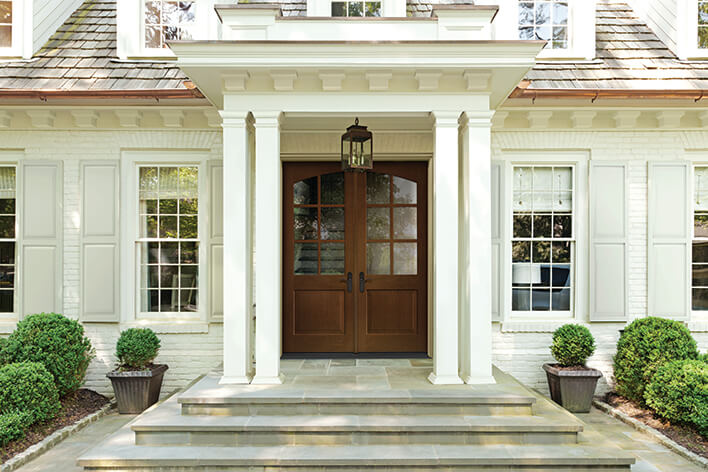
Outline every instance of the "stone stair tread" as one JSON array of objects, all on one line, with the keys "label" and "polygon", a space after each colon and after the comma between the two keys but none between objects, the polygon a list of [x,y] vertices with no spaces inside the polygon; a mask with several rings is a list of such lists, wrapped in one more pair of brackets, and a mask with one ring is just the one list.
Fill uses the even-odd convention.
[{"label": "stone stair tread", "polygon": [[430,445],[400,446],[290,446],[268,447],[212,447],[138,446],[110,440],[79,458],[78,464],[85,467],[102,467],[177,466],[181,467],[212,466],[360,466],[412,465],[419,466],[433,465],[440,466],[535,466],[575,467],[586,466],[621,466],[634,464],[634,457],[617,450],[584,445],[542,446],[494,445],[472,446],[434,446]]},{"label": "stone stair tread", "polygon": [[267,416],[199,416],[168,414],[164,410],[156,414],[148,414],[136,420],[132,426],[133,431],[204,431],[227,432],[245,431],[318,432],[348,432],[365,431],[388,432],[431,431],[478,432],[581,432],[584,428],[580,422],[569,421],[566,417],[552,418],[533,416],[458,416],[446,415],[442,416],[366,415],[329,415],[325,416],[309,415]]}]

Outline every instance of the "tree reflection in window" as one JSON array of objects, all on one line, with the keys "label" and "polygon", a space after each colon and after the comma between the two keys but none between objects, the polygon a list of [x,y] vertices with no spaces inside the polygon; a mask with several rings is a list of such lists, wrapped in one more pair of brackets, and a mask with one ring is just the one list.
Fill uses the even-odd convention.
[{"label": "tree reflection in window", "polygon": [[331,4],[331,15],[334,17],[381,17],[381,2],[350,1],[345,2],[337,1],[333,1]]},{"label": "tree reflection in window", "polygon": [[193,30],[195,22],[196,3],[192,1],[152,0],[145,2],[145,15],[144,19],[145,29],[145,48],[167,48],[166,41],[175,40],[188,40],[194,37]]},{"label": "tree reflection in window", "polygon": [[567,49],[569,45],[568,21],[569,15],[568,1],[550,0],[520,0],[518,4],[519,12],[518,26],[520,39],[529,40],[539,40],[548,41],[547,48],[554,49]]}]

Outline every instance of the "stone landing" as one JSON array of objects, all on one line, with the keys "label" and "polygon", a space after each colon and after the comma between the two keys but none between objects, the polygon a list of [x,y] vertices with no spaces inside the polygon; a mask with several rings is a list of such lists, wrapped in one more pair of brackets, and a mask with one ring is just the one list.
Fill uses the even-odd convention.
[{"label": "stone landing", "polygon": [[583,422],[502,372],[495,369],[496,386],[433,386],[425,379],[430,371],[429,360],[315,360],[283,361],[284,385],[219,386],[219,372],[211,372],[186,390],[145,413],[78,460],[85,470],[104,471],[297,471],[487,471],[628,471],[635,460],[612,444],[583,438]]}]

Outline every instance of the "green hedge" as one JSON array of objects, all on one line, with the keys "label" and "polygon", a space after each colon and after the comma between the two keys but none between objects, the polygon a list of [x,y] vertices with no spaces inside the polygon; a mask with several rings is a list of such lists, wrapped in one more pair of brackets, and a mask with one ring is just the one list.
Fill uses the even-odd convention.
[{"label": "green hedge", "polygon": [[24,363],[9,364],[0,368],[0,414],[8,414],[14,412],[24,412],[30,415],[31,423],[45,421],[54,417],[61,407],[56,386],[52,376],[42,363],[35,362],[22,362]]},{"label": "green hedge", "polygon": [[9,337],[2,352],[2,363],[12,363],[29,361],[43,363],[47,369],[52,375],[61,397],[78,389],[83,382],[87,368],[93,356],[93,350],[89,339],[84,336],[84,330],[81,324],[62,315],[53,313],[42,313],[28,316],[18,323],[16,330]]},{"label": "green hedge", "polygon": [[585,326],[574,324],[566,324],[557,329],[553,334],[553,341],[551,347],[551,352],[554,358],[564,367],[573,366],[584,366],[587,360],[595,351],[595,341],[589,329]]},{"label": "green hedge", "polygon": [[11,441],[22,438],[26,429],[32,424],[31,417],[27,412],[9,412],[11,413],[0,414],[0,447],[3,447]]},{"label": "green hedge", "polygon": [[689,331],[684,325],[679,322],[662,318],[650,317],[636,320],[626,327],[617,344],[617,353],[614,359],[614,373],[616,380],[616,389],[619,394],[644,405],[644,390],[651,380],[654,374],[661,365],[674,360],[696,359],[698,355],[696,344]]},{"label": "green hedge", "polygon": [[708,363],[701,360],[679,360],[670,362],[659,367],[645,391],[645,399],[647,404],[658,414],[669,421],[674,422],[695,425],[703,435],[708,435]]},{"label": "green hedge", "polygon": [[116,351],[116,355],[120,363],[122,368],[141,370],[145,369],[157,356],[160,346],[160,340],[152,330],[148,328],[130,328],[122,332],[117,342]]}]

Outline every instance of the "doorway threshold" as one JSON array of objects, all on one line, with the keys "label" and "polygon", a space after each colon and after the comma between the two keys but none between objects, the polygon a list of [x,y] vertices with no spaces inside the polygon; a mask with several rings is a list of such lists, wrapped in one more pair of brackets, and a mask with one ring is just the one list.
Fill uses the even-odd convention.
[{"label": "doorway threshold", "polygon": [[397,353],[374,353],[370,352],[364,353],[340,353],[342,352],[326,353],[317,352],[315,353],[286,353],[282,354],[281,359],[287,360],[288,359],[429,359],[430,357],[425,353],[395,352]]}]

